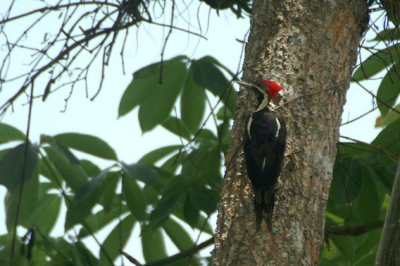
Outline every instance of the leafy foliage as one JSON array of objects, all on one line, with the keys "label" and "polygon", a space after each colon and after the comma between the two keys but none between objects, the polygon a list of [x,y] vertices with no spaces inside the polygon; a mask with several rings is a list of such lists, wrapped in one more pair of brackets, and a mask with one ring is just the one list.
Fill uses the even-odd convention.
[{"label": "leafy foliage", "polygon": [[375,77],[382,72],[383,76],[379,86],[376,97],[376,103],[381,114],[381,115],[377,120],[375,125],[379,127],[388,125],[400,117],[400,108],[398,104],[396,105],[398,97],[400,93],[400,57],[399,28],[386,28],[379,33],[370,41],[374,43],[370,50],[376,50],[375,47],[380,44],[386,47],[382,49],[379,49],[371,54],[368,58],[363,61],[355,71],[352,78],[354,82],[358,83]]},{"label": "leafy foliage", "polygon": [[[200,127],[205,108],[206,100],[206,90],[217,96],[227,106],[229,111],[233,113],[236,100],[236,94],[232,89],[231,83],[225,76],[218,65],[216,60],[209,57],[204,57],[198,60],[189,61],[187,57],[183,56],[179,56],[162,62],[152,64],[135,72],[133,80],[124,93],[121,99],[119,107],[119,116],[123,116],[127,114],[139,105],[139,121],[143,132],[148,131],[161,124],[168,130],[177,135],[186,139],[190,138],[190,134],[196,134]],[[180,101],[181,106],[180,111],[181,119],[169,115],[172,111],[174,105],[181,94]]]},{"label": "leafy foliage", "polygon": [[[327,210],[327,226],[335,225],[341,228],[353,228],[354,235],[347,233],[333,236],[327,235],[329,244],[324,250],[320,265],[373,265],[380,238],[382,222],[386,217],[387,200],[391,190],[396,169],[400,154],[400,116],[395,105],[400,92],[399,73],[399,44],[395,42],[398,38],[398,29],[385,29],[378,33],[372,42],[387,42],[394,43],[374,53],[361,63],[353,75],[353,82],[359,84],[360,81],[375,77],[379,73],[383,73],[376,97],[377,106],[381,115],[377,120],[377,125],[384,128],[371,144],[363,143],[338,143],[337,153]],[[357,228],[364,228],[361,233],[357,233]]]},{"label": "leafy foliage", "polygon": [[[119,249],[123,249],[134,226],[140,226],[144,259],[149,262],[167,257],[164,238],[168,237],[181,252],[197,245],[187,230],[192,228],[208,234],[213,234],[208,218],[216,210],[221,180],[222,160],[228,132],[221,127],[228,127],[233,117],[220,114],[233,112],[236,94],[226,76],[227,71],[214,59],[207,57],[191,60],[184,56],[179,56],[166,61],[152,64],[136,71],[120,102],[118,115],[123,116],[139,106],[139,119],[143,133],[157,126],[162,126],[178,137],[180,145],[161,147],[145,155],[136,163],[129,164],[118,161],[117,155],[111,146],[98,137],[77,133],[66,133],[53,136],[43,135],[38,146],[21,144],[6,150],[0,160],[0,183],[7,188],[6,208],[8,231],[12,232],[21,173],[26,162],[22,206],[18,224],[34,232],[36,236],[32,256],[36,258],[46,255],[46,248],[51,244],[53,249],[61,248],[63,252],[50,256],[51,262],[55,264],[68,258],[74,263],[79,264],[84,260],[92,265],[108,263],[117,259],[119,255]],[[90,237],[115,221],[113,228],[102,243],[98,260],[80,240]],[[77,232],[72,242],[54,238],[49,235],[60,213],[62,199],[66,204],[67,210],[64,222],[66,236]],[[24,140],[24,135],[10,125],[0,124],[3,131],[0,137],[3,144]],[[216,108],[224,111],[217,116],[211,109],[214,123],[207,130],[204,126],[210,117],[204,118],[206,103],[213,96],[218,97]],[[73,151],[79,151],[92,156],[113,161],[109,167],[102,169],[90,160],[79,160]],[[198,256],[177,261],[177,265],[187,265],[189,260],[198,263]],[[8,252],[8,241],[3,240],[6,249],[2,252]],[[180,107],[179,114],[174,106],[179,101]],[[212,79],[205,75],[210,70],[213,74]],[[78,254],[69,253],[75,249],[80,250]]]}]

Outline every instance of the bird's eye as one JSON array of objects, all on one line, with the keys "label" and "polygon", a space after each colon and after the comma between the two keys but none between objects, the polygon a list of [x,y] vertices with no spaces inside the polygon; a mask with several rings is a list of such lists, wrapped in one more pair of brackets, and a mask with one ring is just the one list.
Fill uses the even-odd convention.
[{"label": "bird's eye", "polygon": [[262,89],[266,87],[265,86],[260,80],[257,80],[255,83],[255,85]]}]

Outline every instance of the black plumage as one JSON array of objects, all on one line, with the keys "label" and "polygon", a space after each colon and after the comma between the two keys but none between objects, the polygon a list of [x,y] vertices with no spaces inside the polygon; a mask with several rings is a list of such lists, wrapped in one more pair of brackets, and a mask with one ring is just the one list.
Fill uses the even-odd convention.
[{"label": "black plumage", "polygon": [[279,113],[269,110],[268,106],[262,101],[258,110],[252,113],[249,118],[244,138],[244,150],[247,172],[248,176],[251,181],[253,187],[257,229],[258,230],[262,221],[264,216],[270,232],[272,228],[272,216],[274,208],[275,195],[275,187],[283,165],[287,134],[285,118]]}]

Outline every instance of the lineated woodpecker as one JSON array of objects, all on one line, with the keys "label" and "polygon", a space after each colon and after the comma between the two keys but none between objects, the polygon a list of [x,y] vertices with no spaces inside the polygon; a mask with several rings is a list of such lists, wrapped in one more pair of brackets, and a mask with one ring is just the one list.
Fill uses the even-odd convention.
[{"label": "lineated woodpecker", "polygon": [[286,138],[287,134],[285,118],[277,112],[275,112],[271,100],[279,94],[284,87],[271,80],[258,80],[254,84],[238,81],[237,83],[246,88],[254,91],[257,95],[258,107],[250,116],[248,120],[244,135],[244,141],[243,146],[247,170],[247,174],[252,184],[254,195],[254,199],[256,218],[256,225],[258,231],[264,216],[270,233],[272,231],[272,218],[274,207],[275,195],[275,187],[283,165],[284,155],[286,144]]}]

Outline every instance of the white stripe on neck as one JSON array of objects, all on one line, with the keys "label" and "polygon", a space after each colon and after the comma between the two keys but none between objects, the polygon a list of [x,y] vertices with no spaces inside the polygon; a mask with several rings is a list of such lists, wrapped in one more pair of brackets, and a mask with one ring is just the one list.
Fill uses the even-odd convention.
[{"label": "white stripe on neck", "polygon": [[265,96],[262,101],[261,104],[260,104],[255,112],[259,111],[267,107],[268,107],[269,103],[269,97],[267,96]]},{"label": "white stripe on neck", "polygon": [[254,114],[251,114],[247,125],[247,133],[250,140],[251,140],[251,125],[253,121],[252,115]]},{"label": "white stripe on neck", "polygon": [[281,126],[281,124],[276,116],[277,130],[275,137],[277,138],[278,137]]}]

